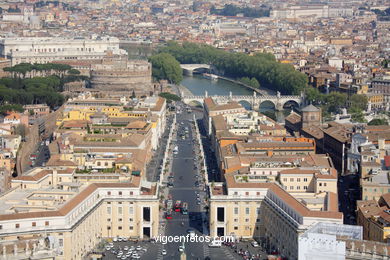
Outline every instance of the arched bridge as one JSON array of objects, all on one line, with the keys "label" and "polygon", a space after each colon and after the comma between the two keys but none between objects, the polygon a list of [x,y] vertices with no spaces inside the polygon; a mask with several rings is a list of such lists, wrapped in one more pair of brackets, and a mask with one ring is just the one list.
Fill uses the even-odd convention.
[{"label": "arched bridge", "polygon": [[204,96],[182,96],[182,101],[187,104],[194,103],[198,103],[203,104],[203,100],[207,97],[211,97],[218,104],[224,104],[230,101],[242,102],[246,102],[250,104],[252,108],[260,107],[262,103],[267,101],[273,103],[275,107],[275,109],[279,111],[283,110],[284,105],[288,102],[294,102],[300,107],[304,105],[304,98],[303,94],[299,95],[281,95],[278,91],[277,95],[258,95],[254,92],[253,96],[232,95],[230,91],[230,96],[224,96],[218,95],[212,96],[208,96],[207,91]]},{"label": "arched bridge", "polygon": [[207,64],[180,64],[180,66],[183,70],[185,74],[190,75],[192,75],[194,71],[194,70],[201,69],[205,69],[210,70],[211,66]]}]

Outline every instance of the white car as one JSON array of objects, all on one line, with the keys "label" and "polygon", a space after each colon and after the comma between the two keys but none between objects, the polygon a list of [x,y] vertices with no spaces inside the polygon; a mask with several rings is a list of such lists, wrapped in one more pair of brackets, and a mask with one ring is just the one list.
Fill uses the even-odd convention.
[{"label": "white car", "polygon": [[163,255],[167,255],[167,252],[164,248],[161,253]]},{"label": "white car", "polygon": [[127,247],[126,245],[123,249],[126,251],[129,249],[128,245]]},{"label": "white car", "polygon": [[113,242],[117,242],[118,240],[117,236],[116,238],[115,236],[113,239]]},{"label": "white car", "polygon": [[179,246],[178,250],[179,252],[183,252],[184,251],[184,247],[182,245],[180,246]]},{"label": "white car", "polygon": [[259,247],[260,245],[256,242],[258,241],[254,241],[251,243],[253,247]]},{"label": "white car", "polygon": [[137,246],[136,249],[138,251],[142,250],[142,247],[141,246]]}]

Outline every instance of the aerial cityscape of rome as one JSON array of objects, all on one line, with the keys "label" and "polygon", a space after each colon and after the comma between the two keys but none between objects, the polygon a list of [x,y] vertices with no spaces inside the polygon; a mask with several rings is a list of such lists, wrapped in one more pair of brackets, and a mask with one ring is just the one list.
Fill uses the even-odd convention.
[{"label": "aerial cityscape of rome", "polygon": [[0,0],[0,260],[132,260],[390,260],[390,0],[32,0]]}]

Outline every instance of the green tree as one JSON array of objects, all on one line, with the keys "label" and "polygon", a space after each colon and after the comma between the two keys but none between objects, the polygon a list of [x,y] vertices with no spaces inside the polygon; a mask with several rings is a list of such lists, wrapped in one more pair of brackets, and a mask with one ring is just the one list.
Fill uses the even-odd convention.
[{"label": "green tree", "polygon": [[352,121],[362,123],[366,122],[365,118],[364,117],[363,111],[360,108],[356,107],[352,107],[349,112],[350,112]]},{"label": "green tree", "polygon": [[363,95],[355,94],[351,96],[350,100],[351,106],[350,104],[350,109],[352,108],[356,108],[362,110],[366,110],[368,102],[367,96]]},{"label": "green tree", "polygon": [[325,96],[325,107],[326,107],[328,112],[332,112],[334,113],[338,111],[341,108],[345,107],[345,106],[347,99],[347,95],[343,93],[335,92],[331,92],[330,94]]},{"label": "green tree", "polygon": [[182,80],[183,79],[182,70],[180,66],[180,63],[171,55],[167,53],[160,53],[150,57],[149,61],[152,63],[152,73],[153,77],[157,79],[157,80],[164,79],[168,80],[170,83],[179,84]]},{"label": "green tree", "polygon": [[233,53],[218,49],[211,46],[185,42],[180,45],[175,42],[168,42],[165,47],[160,48],[159,53],[169,53],[181,63],[186,64],[192,63],[196,64],[210,64],[218,70],[222,74],[229,77],[237,79],[248,78],[255,78],[260,84],[270,88],[283,94],[299,94],[307,85],[308,81],[306,75],[298,71],[291,65],[278,63],[273,55],[268,53],[257,53],[252,56],[241,53]]},{"label": "green tree", "polygon": [[308,87],[303,91],[305,92],[306,100],[315,105],[318,105],[322,103],[325,97],[325,95],[320,92],[317,88]]},{"label": "green tree", "polygon": [[260,88],[260,84],[257,80],[256,78],[252,77],[250,81],[250,85],[254,88],[258,88],[256,89]]},{"label": "green tree", "polygon": [[368,121],[368,125],[389,125],[388,121],[385,119],[381,119],[377,118],[379,119],[372,119],[369,123]]},{"label": "green tree", "polygon": [[80,71],[76,69],[70,69],[68,72],[68,74],[79,75],[80,73]]},{"label": "green tree", "polygon": [[24,138],[25,140],[25,138],[27,131],[26,126],[23,124],[18,124],[15,128],[15,132],[16,134],[21,136],[23,140]]},{"label": "green tree", "polygon": [[159,94],[159,96],[164,98],[167,99],[167,102],[170,103],[173,101],[180,101],[181,99],[180,97],[174,94],[166,92],[163,92]]}]

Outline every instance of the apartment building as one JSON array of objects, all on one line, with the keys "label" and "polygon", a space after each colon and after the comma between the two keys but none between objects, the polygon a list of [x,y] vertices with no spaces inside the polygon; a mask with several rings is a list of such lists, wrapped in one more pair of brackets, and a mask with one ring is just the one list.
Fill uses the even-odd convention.
[{"label": "apartment building", "polygon": [[262,242],[270,250],[290,259],[298,259],[298,237],[313,224],[320,222],[336,223],[343,224],[343,218],[342,213],[338,212],[338,202],[337,197],[327,194],[324,200],[321,209],[310,209],[276,183],[268,183],[260,180],[248,178],[244,175],[236,174],[225,174],[226,183],[225,187],[222,183],[217,183],[210,187],[211,192],[210,199],[210,232],[211,236],[217,236],[230,235],[240,238],[254,238]]},{"label": "apartment building", "polygon": [[376,241],[386,243],[388,244],[390,240],[390,193],[386,193],[381,196],[379,200],[375,200],[357,201],[357,224],[363,226],[363,237],[364,239]]},{"label": "apartment building", "polygon": [[229,114],[243,113],[247,110],[241,105],[237,102],[229,102],[226,104],[219,104],[215,103],[213,99],[209,97],[208,97],[204,99],[204,113],[203,118],[207,132],[210,136],[212,133],[212,123],[211,121],[213,116]]},{"label": "apartment building", "polygon": [[126,51],[119,49],[119,39],[114,37],[69,38],[57,37],[26,37],[12,38],[8,37],[6,38],[0,39],[0,55],[11,60],[11,65],[13,66],[20,63],[46,63],[63,60],[91,60],[102,59],[109,52],[117,54],[126,54]]},{"label": "apartment building", "polygon": [[2,213],[0,217],[0,247],[2,259],[10,259],[7,257],[30,256],[35,258],[56,259],[81,259],[99,243],[101,238],[119,236],[124,236],[135,239],[141,239],[157,235],[159,221],[158,216],[158,187],[153,184],[142,184],[139,176],[132,176],[126,182],[110,183],[102,183],[96,178],[91,182],[82,183],[77,180],[74,169],[62,166],[56,167],[35,168],[23,176],[17,178],[12,181],[12,191],[2,195],[1,204]]},{"label": "apartment building", "polygon": [[58,119],[56,123],[59,128],[57,133],[74,132],[80,135],[84,135],[88,133],[88,128],[90,133],[119,134],[126,136],[136,133],[148,136],[150,134],[152,148],[156,149],[158,145],[158,141],[164,131],[166,123],[166,100],[160,97],[148,97],[135,103],[124,98],[118,99],[113,98],[107,99],[103,99],[93,98],[89,96],[81,96],[71,100],[66,105],[62,117]]}]

